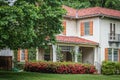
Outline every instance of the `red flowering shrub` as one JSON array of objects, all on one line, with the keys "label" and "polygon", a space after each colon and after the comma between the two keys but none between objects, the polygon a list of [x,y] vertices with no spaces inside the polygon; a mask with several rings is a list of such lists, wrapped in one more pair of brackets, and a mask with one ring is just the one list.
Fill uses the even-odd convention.
[{"label": "red flowering shrub", "polygon": [[67,74],[92,74],[96,72],[95,66],[91,65],[88,65],[76,63],[70,63],[64,62],[66,63],[62,62],[29,62],[25,64],[25,71],[38,72],[48,73],[52,73]]}]

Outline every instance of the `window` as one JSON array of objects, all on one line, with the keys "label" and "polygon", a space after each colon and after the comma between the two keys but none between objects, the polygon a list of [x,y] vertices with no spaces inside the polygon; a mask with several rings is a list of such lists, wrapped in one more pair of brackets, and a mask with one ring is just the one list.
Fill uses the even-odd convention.
[{"label": "window", "polygon": [[88,35],[93,36],[93,21],[88,21],[90,22],[81,22],[80,25],[80,29],[81,31],[80,32],[81,36]]},{"label": "window", "polygon": [[110,24],[110,39],[115,39],[115,32],[116,34],[115,30],[116,32],[115,24],[111,23]]},{"label": "window", "polygon": [[111,61],[118,61],[118,54],[119,50],[114,48],[109,48],[108,51],[108,60]]},{"label": "window", "polygon": [[25,61],[25,50],[23,50],[25,49],[21,50],[20,57],[20,61]]},{"label": "window", "polygon": [[84,31],[85,35],[89,35],[90,31],[89,33],[90,29],[89,22],[85,22],[84,24],[85,26],[84,27]]}]

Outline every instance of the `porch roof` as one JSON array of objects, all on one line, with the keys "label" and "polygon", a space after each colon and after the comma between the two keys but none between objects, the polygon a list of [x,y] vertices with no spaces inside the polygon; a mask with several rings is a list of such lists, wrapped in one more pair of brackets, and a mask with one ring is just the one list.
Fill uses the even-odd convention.
[{"label": "porch roof", "polygon": [[56,36],[56,40],[59,42],[68,43],[80,44],[93,45],[98,45],[98,43],[93,41],[82,38],[73,36],[64,36],[58,35],[60,36]]}]

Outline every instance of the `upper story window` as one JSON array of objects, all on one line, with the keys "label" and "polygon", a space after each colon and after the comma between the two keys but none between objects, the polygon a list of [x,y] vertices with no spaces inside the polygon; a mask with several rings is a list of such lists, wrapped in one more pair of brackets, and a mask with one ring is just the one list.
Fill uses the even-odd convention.
[{"label": "upper story window", "polygon": [[116,25],[112,23],[110,23],[110,39],[111,39],[115,40],[116,36],[115,32],[116,34],[116,26],[115,28]]},{"label": "upper story window", "polygon": [[105,55],[105,60],[112,61],[120,61],[120,50],[116,48],[106,48]]},{"label": "upper story window", "polygon": [[81,36],[88,35],[93,35],[93,21],[88,21],[90,22],[81,22],[80,25],[80,32]]},{"label": "upper story window", "polygon": [[115,28],[115,24],[111,23],[110,24],[110,33],[115,34],[115,30],[116,32]]},{"label": "upper story window", "polygon": [[84,31],[85,35],[90,35],[89,32],[90,34],[90,29],[89,22],[85,22],[84,25]]}]

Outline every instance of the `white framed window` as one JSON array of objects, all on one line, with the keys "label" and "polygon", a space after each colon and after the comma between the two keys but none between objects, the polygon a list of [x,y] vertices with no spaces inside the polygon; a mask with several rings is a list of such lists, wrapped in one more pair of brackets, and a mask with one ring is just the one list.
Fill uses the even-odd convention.
[{"label": "white framed window", "polygon": [[20,51],[20,61],[23,62],[25,61],[25,50],[23,49],[21,50]]},{"label": "white framed window", "polygon": [[113,48],[109,48],[108,51],[108,60],[111,61],[118,61],[119,57],[119,49]]},{"label": "white framed window", "polygon": [[89,22],[85,22],[84,25],[84,31],[85,35],[91,35],[89,34],[90,32],[90,27]]}]

